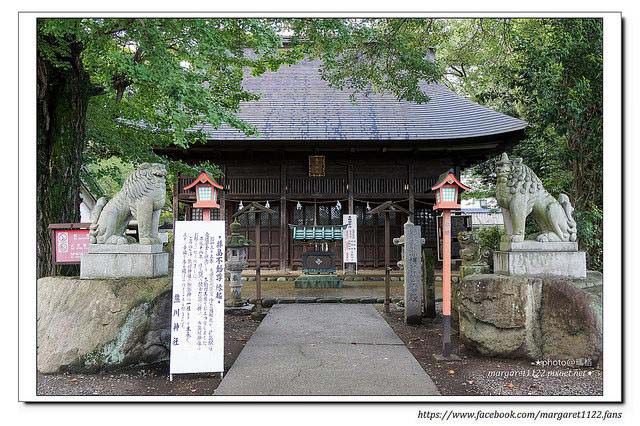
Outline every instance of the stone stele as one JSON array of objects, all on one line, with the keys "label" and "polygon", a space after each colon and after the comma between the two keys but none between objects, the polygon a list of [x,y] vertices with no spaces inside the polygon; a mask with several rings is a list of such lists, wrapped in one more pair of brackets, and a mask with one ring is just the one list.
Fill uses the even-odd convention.
[{"label": "stone stele", "polygon": [[402,246],[402,261],[398,263],[403,268],[404,276],[404,315],[405,323],[410,324],[418,324],[422,322],[422,267],[421,263],[423,238],[421,238],[421,227],[408,221],[404,225],[404,235],[393,240],[394,244]]}]

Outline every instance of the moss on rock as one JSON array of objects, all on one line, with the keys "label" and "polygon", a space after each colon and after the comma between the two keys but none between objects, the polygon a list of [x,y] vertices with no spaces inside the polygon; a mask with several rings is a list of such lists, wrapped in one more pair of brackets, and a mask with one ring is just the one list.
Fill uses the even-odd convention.
[{"label": "moss on rock", "polygon": [[82,280],[66,277],[48,277],[38,280],[38,370],[44,373],[50,373],[62,370],[84,370],[88,371],[116,367],[124,365],[159,361],[168,357],[170,333],[171,293],[171,278],[100,280]]}]

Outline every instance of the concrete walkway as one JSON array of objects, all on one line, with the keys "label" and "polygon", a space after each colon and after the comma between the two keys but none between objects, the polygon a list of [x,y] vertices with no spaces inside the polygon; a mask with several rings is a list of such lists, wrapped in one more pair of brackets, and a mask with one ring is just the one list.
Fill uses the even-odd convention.
[{"label": "concrete walkway", "polygon": [[437,388],[431,379],[382,317],[372,305],[324,304],[292,304],[288,305],[274,305],[253,335],[217,389],[214,395],[438,395]]}]

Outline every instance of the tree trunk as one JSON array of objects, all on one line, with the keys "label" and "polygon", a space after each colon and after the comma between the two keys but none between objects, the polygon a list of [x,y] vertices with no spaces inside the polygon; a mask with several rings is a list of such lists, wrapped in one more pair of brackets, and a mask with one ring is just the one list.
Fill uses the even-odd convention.
[{"label": "tree trunk", "polygon": [[[74,40],[67,40],[63,43],[69,48],[64,55],[59,55],[56,59],[60,64],[54,65],[38,48],[37,63],[37,186],[36,190],[37,204],[37,273],[38,277],[51,275],[54,271],[51,255],[51,242],[48,224],[55,223],[77,222],[79,218],[79,196],[81,157],[84,146],[86,112],[91,88],[89,77],[81,61],[82,46]],[[57,43],[53,40],[38,40],[50,44]]]}]

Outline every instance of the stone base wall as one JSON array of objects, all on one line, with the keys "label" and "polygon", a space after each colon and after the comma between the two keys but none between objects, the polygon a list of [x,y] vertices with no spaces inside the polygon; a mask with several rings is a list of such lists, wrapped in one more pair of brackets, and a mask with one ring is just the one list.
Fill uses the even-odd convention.
[{"label": "stone base wall", "polygon": [[511,276],[490,274],[466,276],[459,284],[457,293],[460,334],[464,344],[487,356],[522,357],[532,359],[590,359],[595,366],[602,354],[602,311],[601,307],[602,275],[590,274],[585,280],[551,277]]}]

